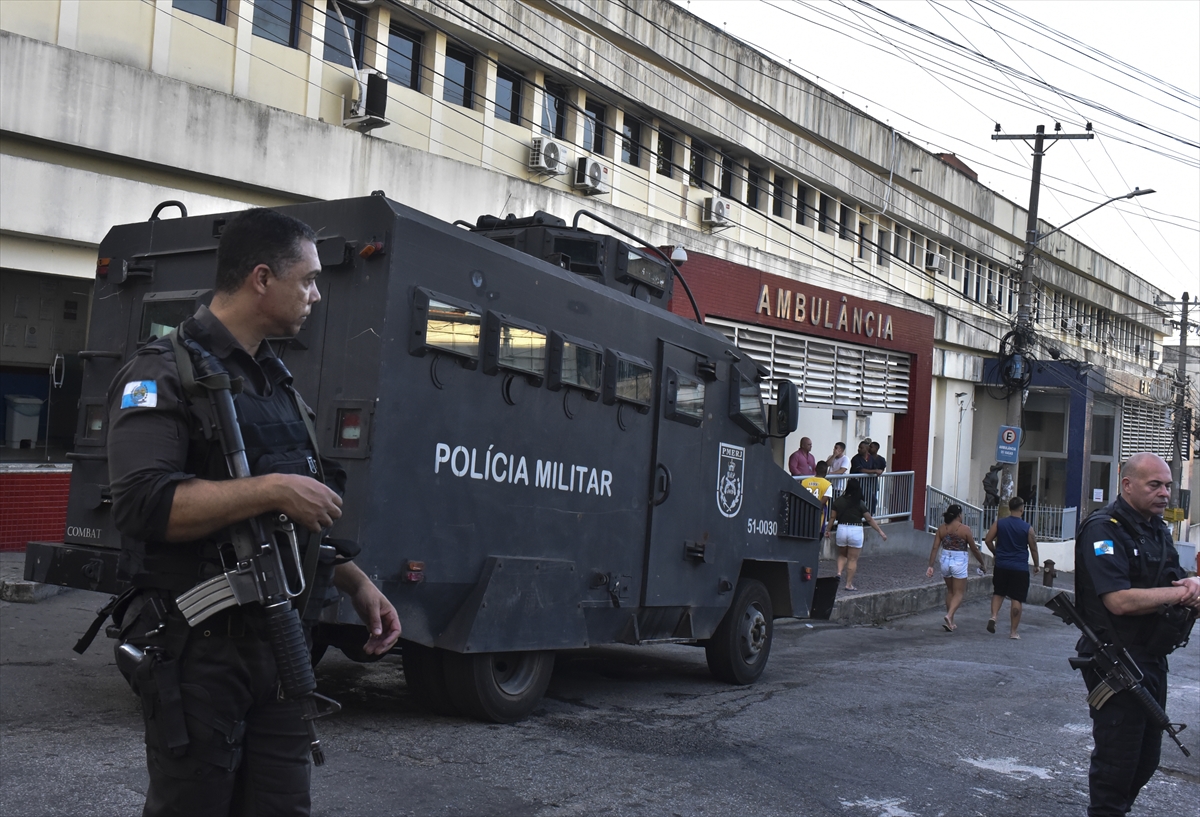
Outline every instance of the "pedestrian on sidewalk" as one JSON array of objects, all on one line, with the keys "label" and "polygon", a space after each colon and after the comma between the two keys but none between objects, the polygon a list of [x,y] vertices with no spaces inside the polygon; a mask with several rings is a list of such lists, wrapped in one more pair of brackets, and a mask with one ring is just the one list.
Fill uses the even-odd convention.
[{"label": "pedestrian on sidewalk", "polygon": [[1040,572],[1036,535],[1031,525],[1022,518],[1026,502],[1020,497],[1013,497],[1008,501],[1009,515],[994,522],[985,536],[985,544],[994,557],[993,592],[991,607],[991,616],[987,624],[988,633],[995,633],[997,617],[1005,598],[1010,599],[1010,639],[1019,639],[1018,628],[1022,613],[1022,606],[1026,601],[1030,583],[1029,558],[1032,553],[1034,576]]},{"label": "pedestrian on sidewalk", "polygon": [[963,602],[967,585],[968,551],[976,557],[982,571],[985,565],[970,528],[962,522],[962,506],[956,503],[950,505],[944,513],[944,523],[937,529],[930,555],[927,577],[932,578],[934,574],[934,563],[941,547],[940,567],[946,586],[946,614],[943,621],[943,629],[950,633],[957,629],[954,618],[956,612]]},{"label": "pedestrian on sidewalk", "polygon": [[857,563],[863,547],[863,521],[872,526],[885,542],[888,537],[869,513],[863,498],[860,480],[849,480],[842,494],[833,503],[831,515],[835,533],[835,543],[838,547],[837,574],[840,580],[844,568],[847,572],[845,589],[849,591],[857,590],[854,580],[857,569]]}]

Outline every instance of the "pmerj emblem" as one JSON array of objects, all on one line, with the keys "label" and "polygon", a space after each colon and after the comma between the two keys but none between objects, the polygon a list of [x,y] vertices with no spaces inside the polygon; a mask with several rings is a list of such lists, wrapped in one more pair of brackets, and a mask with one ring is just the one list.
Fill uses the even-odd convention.
[{"label": "pmerj emblem", "polygon": [[151,380],[147,381],[131,381],[124,386],[121,404],[122,409],[138,407],[147,408],[157,407],[157,394],[156,381]]},{"label": "pmerj emblem", "polygon": [[717,483],[717,502],[720,513],[727,518],[735,517],[741,509],[743,497],[745,447],[720,443],[719,448],[719,461]]}]

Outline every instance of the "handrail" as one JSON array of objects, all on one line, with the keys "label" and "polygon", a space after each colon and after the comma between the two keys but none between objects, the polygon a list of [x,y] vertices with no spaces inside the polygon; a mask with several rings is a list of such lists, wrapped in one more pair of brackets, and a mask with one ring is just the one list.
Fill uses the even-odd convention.
[{"label": "handrail", "polygon": [[[934,533],[941,522],[945,510],[952,504],[960,504],[963,509],[963,521],[980,540],[998,518],[997,506],[982,507],[964,501],[931,486],[926,487],[926,514],[927,530]],[[1065,541],[1073,539],[1078,518],[1078,508],[1047,505],[1031,505],[1025,505],[1024,518],[1033,528],[1038,541]]]}]

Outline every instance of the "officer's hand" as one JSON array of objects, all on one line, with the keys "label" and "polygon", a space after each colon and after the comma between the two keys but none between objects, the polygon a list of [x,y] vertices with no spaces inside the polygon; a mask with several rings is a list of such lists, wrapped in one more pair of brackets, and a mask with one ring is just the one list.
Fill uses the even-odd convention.
[{"label": "officer's hand", "polygon": [[349,597],[356,612],[367,628],[370,635],[363,648],[366,653],[373,655],[382,655],[391,649],[401,634],[401,626],[396,609],[371,581],[362,570],[352,563],[337,566],[334,576],[334,585]]},{"label": "officer's hand", "polygon": [[1189,577],[1182,580],[1172,582],[1173,586],[1185,588],[1185,592],[1178,603],[1196,609],[1200,609],[1200,578],[1196,577]]},{"label": "officer's hand", "polygon": [[342,499],[338,494],[319,481],[306,476],[287,474],[274,474],[278,496],[277,510],[314,532],[330,527],[341,515]]}]

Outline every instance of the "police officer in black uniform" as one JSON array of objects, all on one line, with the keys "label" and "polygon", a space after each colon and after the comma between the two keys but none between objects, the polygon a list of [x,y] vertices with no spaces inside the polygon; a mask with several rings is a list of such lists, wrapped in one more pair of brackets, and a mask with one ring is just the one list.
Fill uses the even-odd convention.
[{"label": "police officer in black uniform", "polygon": [[[1076,603],[1087,623],[1101,638],[1125,648],[1144,675],[1144,687],[1165,710],[1167,694],[1167,656],[1179,639],[1169,616],[1172,607],[1200,608],[1200,578],[1186,578],[1168,528],[1161,517],[1169,502],[1172,481],[1169,465],[1151,452],[1132,455],[1121,471],[1121,496],[1088,518],[1076,538]],[[1128,814],[1137,795],[1159,765],[1162,731],[1154,726],[1128,690],[1115,694],[1098,710],[1091,708],[1094,744],[1089,773],[1090,805],[1087,814],[1091,817]],[[1089,692],[1101,681],[1094,670],[1085,670],[1084,676]],[[1090,645],[1081,639],[1079,648],[1080,656],[1090,655]]]},{"label": "police officer in black uniform", "polygon": [[[292,389],[290,377],[265,339],[295,335],[319,297],[316,281],[320,268],[313,231],[306,224],[268,209],[255,209],[239,214],[227,223],[219,246],[213,303],[182,323],[179,337],[194,340],[218,358],[240,387],[234,399],[253,477],[232,481],[219,442],[206,433],[205,402],[186,393],[175,351],[182,348],[166,338],[147,345],[121,370],[110,389],[108,450],[114,522],[123,536],[122,571],[137,589],[114,614],[123,639],[146,654],[129,679],[143,699],[150,783],[144,815],[309,814],[309,735],[297,702],[279,699],[276,670],[259,605],[234,606],[190,628],[173,601],[176,595],[227,568],[229,526],[265,514],[284,514],[311,532],[327,528],[341,515],[343,470],[318,455],[301,412],[309,409]],[[381,655],[395,644],[401,629],[395,609],[360,569],[348,562],[335,567],[332,582],[348,596],[370,632],[364,651]]]}]

